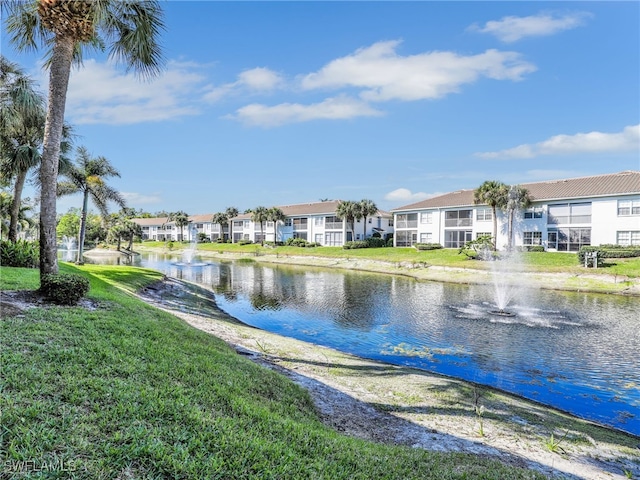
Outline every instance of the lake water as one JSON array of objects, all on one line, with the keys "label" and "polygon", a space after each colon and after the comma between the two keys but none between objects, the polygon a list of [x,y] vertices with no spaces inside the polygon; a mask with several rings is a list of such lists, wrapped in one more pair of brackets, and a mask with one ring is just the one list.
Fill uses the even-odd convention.
[{"label": "lake water", "polygon": [[160,254],[144,254],[139,265],[161,271],[170,276],[195,282],[212,289],[221,308],[245,323],[265,330],[333,348],[363,357],[419,368],[495,387],[640,436],[640,336],[639,299],[631,297],[519,289],[509,308],[514,317],[502,317],[489,314],[494,309],[492,287],[460,285],[419,281],[397,276],[301,267],[271,266],[241,262],[221,262],[181,264],[180,259]]}]

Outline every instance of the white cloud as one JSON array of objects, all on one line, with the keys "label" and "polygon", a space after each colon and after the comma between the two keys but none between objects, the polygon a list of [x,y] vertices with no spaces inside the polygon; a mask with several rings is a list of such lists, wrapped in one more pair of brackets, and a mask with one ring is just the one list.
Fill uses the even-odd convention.
[{"label": "white cloud", "polygon": [[472,83],[483,77],[499,80],[521,80],[523,76],[536,70],[534,65],[523,60],[518,52],[503,52],[496,50],[488,50],[481,54],[466,56],[451,52],[430,52],[402,57],[395,52],[401,42],[396,40],[376,43],[371,46],[360,49],[350,55],[333,60],[317,72],[306,75],[301,80],[301,84],[304,89],[335,88],[355,87],[363,89],[361,96],[366,101],[379,101],[402,100],[407,101],[439,98],[458,91],[462,85]]},{"label": "white cloud", "polygon": [[534,144],[525,144],[501,151],[475,153],[479,157],[489,159],[508,159],[521,158],[528,159],[546,155],[566,155],[578,153],[604,153],[613,152],[636,151],[640,149],[640,125],[626,126],[621,132],[615,133],[592,132],[569,135],[562,134]]},{"label": "white cloud", "polygon": [[163,200],[159,194],[152,194],[148,195],[135,192],[120,192],[121,196],[126,200],[127,205],[141,205],[158,204]]},{"label": "white cloud", "polygon": [[261,104],[253,104],[245,106],[237,110],[235,115],[226,117],[241,121],[245,124],[266,127],[272,127],[286,124],[303,122],[321,119],[325,120],[346,119],[364,116],[378,116],[382,113],[374,109],[364,102],[344,96],[327,99],[319,103],[307,105],[296,103],[285,103],[273,106],[269,106]]},{"label": "white cloud", "polygon": [[424,192],[419,192],[413,193],[408,189],[404,188],[400,188],[385,194],[384,199],[388,201],[395,202],[400,202],[409,203],[418,202],[439,195],[440,193],[429,194]]},{"label": "white cloud", "polygon": [[192,71],[193,65],[170,62],[166,70],[157,77],[149,81],[142,81],[132,73],[124,73],[110,63],[99,63],[91,59],[85,61],[83,67],[72,71],[68,93],[66,113],[72,124],[130,124],[151,121],[160,121],[199,113],[198,108],[189,100],[200,87],[205,77]]},{"label": "white cloud", "polygon": [[509,43],[517,41],[523,38],[535,36],[550,36],[562,31],[572,29],[584,25],[588,19],[592,17],[592,14],[585,12],[575,12],[563,15],[555,15],[551,13],[541,13],[537,15],[522,17],[508,16],[496,21],[489,21],[482,27],[475,25],[470,26],[468,30],[491,34],[504,42]]},{"label": "white cloud", "polygon": [[204,99],[210,102],[215,102],[226,96],[244,93],[263,93],[272,91],[284,84],[284,78],[279,74],[267,68],[259,67],[241,72],[235,82],[228,83],[217,87],[213,87],[205,94]]}]

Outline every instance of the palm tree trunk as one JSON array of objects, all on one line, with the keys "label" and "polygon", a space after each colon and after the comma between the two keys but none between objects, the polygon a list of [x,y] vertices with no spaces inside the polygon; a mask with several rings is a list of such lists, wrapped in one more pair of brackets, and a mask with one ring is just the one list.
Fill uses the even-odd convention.
[{"label": "palm tree trunk", "polygon": [[56,194],[59,158],[63,127],[66,99],[74,48],[74,42],[72,38],[57,35],[52,50],[49,84],[48,105],[43,143],[43,151],[40,170],[41,192],[40,225],[40,276],[58,273],[56,230]]},{"label": "palm tree trunk", "polygon": [[83,205],[81,214],[80,225],[79,237],[78,242],[78,251],[76,263],[80,265],[84,264],[83,259],[84,245],[86,226],[86,222],[88,206],[89,191],[86,188],[83,195]]},{"label": "palm tree trunk", "polygon": [[17,243],[18,218],[20,214],[21,197],[27,173],[27,170],[21,170],[18,174],[15,181],[13,201],[12,202],[10,216],[10,223],[8,235],[9,241],[13,243]]},{"label": "palm tree trunk", "polygon": [[493,214],[493,243],[494,243],[493,247],[493,251],[497,251],[497,210],[496,206],[492,206]]}]

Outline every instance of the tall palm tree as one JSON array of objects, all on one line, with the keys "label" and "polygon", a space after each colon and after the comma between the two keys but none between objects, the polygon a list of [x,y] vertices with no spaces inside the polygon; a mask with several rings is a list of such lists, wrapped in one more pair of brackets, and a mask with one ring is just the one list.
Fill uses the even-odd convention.
[{"label": "tall palm tree", "polygon": [[10,221],[8,233],[9,240],[13,242],[17,241],[18,221],[22,199],[22,193],[29,169],[36,166],[40,160],[39,147],[42,141],[45,119],[45,108],[44,97],[35,90],[34,83],[17,64],[10,62],[0,55],[0,172],[6,181],[13,180],[13,200],[10,212]]},{"label": "tall palm tree", "polygon": [[364,199],[359,202],[361,214],[362,214],[364,225],[363,238],[366,238],[367,220],[368,217],[376,214],[379,210],[375,203],[371,200],[367,199]]},{"label": "tall palm tree", "polygon": [[340,201],[337,206],[336,211],[336,215],[338,218],[346,220],[350,227],[352,240],[356,239],[355,238],[355,230],[354,232],[355,221],[360,219],[363,217],[360,204],[358,202],[350,201]]},{"label": "tall palm tree", "polygon": [[508,248],[510,251],[513,247],[513,228],[515,212],[519,210],[528,208],[531,204],[532,200],[527,189],[519,185],[511,185],[508,189],[506,202],[503,207],[507,214],[508,218]]},{"label": "tall palm tree", "polygon": [[228,218],[226,214],[222,212],[218,212],[212,215],[212,223],[220,225],[220,241],[224,241],[224,227],[229,224],[228,223]]},{"label": "tall palm tree", "polygon": [[178,211],[170,214],[167,219],[167,223],[172,221],[175,223],[176,227],[180,228],[181,234],[181,241],[184,241],[184,227],[188,226],[190,222],[189,217],[187,213],[183,211]]},{"label": "tall palm tree", "polygon": [[251,218],[254,223],[260,223],[261,239],[261,245],[264,245],[264,224],[268,219],[268,215],[269,211],[266,207],[262,206],[257,206],[252,212]]},{"label": "tall palm tree", "polygon": [[133,0],[7,0],[9,14],[6,18],[6,28],[12,42],[19,51],[35,50],[39,47],[47,47],[47,65],[49,69],[49,82],[48,103],[40,169],[41,197],[40,222],[40,275],[58,272],[56,245],[56,187],[58,172],[58,165],[70,71],[73,63],[81,64],[83,48],[87,47],[104,49],[110,47],[110,57],[147,77],[159,73],[161,61],[161,49],[158,43],[158,36],[163,27],[161,8],[156,0],[137,1]]},{"label": "tall palm tree", "polygon": [[280,208],[276,207],[271,207],[268,211],[267,217],[268,221],[274,222],[274,243],[276,243],[277,239],[278,223],[285,220],[286,216]]},{"label": "tall palm tree", "polygon": [[235,217],[239,214],[239,210],[235,207],[228,207],[225,211],[229,224],[229,238],[232,244],[233,242],[234,244],[233,235],[233,218]]},{"label": "tall palm tree", "polygon": [[493,230],[493,250],[497,250],[497,209],[502,208],[506,204],[508,191],[509,187],[500,181],[490,180],[482,183],[478,188],[474,190],[474,204],[486,204],[492,208]]},{"label": "tall palm tree", "polygon": [[69,180],[58,183],[58,195],[63,196],[80,192],[84,195],[80,223],[80,230],[78,242],[78,254],[76,263],[83,264],[83,250],[89,199],[90,197],[105,219],[108,215],[108,202],[113,201],[122,208],[126,206],[125,201],[118,191],[106,184],[105,179],[111,177],[120,177],[119,173],[109,162],[105,157],[92,158],[87,149],[81,146],[77,150],[76,163],[67,169],[62,175]]}]

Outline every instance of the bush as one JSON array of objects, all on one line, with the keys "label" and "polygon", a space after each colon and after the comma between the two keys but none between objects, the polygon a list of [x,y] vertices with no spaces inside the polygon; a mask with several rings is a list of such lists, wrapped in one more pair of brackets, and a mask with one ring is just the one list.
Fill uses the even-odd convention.
[{"label": "bush", "polygon": [[237,242],[240,245],[246,245],[254,243],[250,240],[244,239],[242,239]]},{"label": "bush", "polygon": [[288,238],[285,243],[286,246],[294,246],[304,248],[318,247],[320,244],[313,242],[308,242],[307,240],[300,238]]},{"label": "bush", "polygon": [[540,245],[523,245],[525,246],[520,246],[516,247],[516,251],[523,252],[545,252],[544,246]]},{"label": "bush", "polygon": [[413,246],[418,250],[429,250],[442,249],[443,247],[441,244],[437,243],[417,243]]},{"label": "bush", "polygon": [[8,241],[0,241],[0,264],[4,266],[27,268],[38,268],[39,264],[39,246],[38,242],[28,242],[23,240],[19,240],[15,243]]},{"label": "bush", "polygon": [[[597,266],[603,265],[605,258],[625,258],[640,257],[640,248],[636,246],[604,245],[598,246],[584,246],[580,248],[577,255],[578,261],[580,265],[585,265],[585,256],[589,253],[597,253]],[[592,266],[592,261],[588,264]]]},{"label": "bush", "polygon": [[343,246],[343,249],[353,249],[368,248],[369,244],[365,241],[348,241],[350,242],[346,242]]},{"label": "bush", "polygon": [[90,284],[89,280],[82,276],[74,274],[46,274],[41,277],[41,282],[40,291],[46,298],[54,303],[61,305],[74,305],[87,294],[90,288]]},{"label": "bush", "polygon": [[366,241],[369,248],[380,248],[385,247],[387,246],[387,242],[379,236],[378,237],[372,236],[374,237],[367,238]]}]

